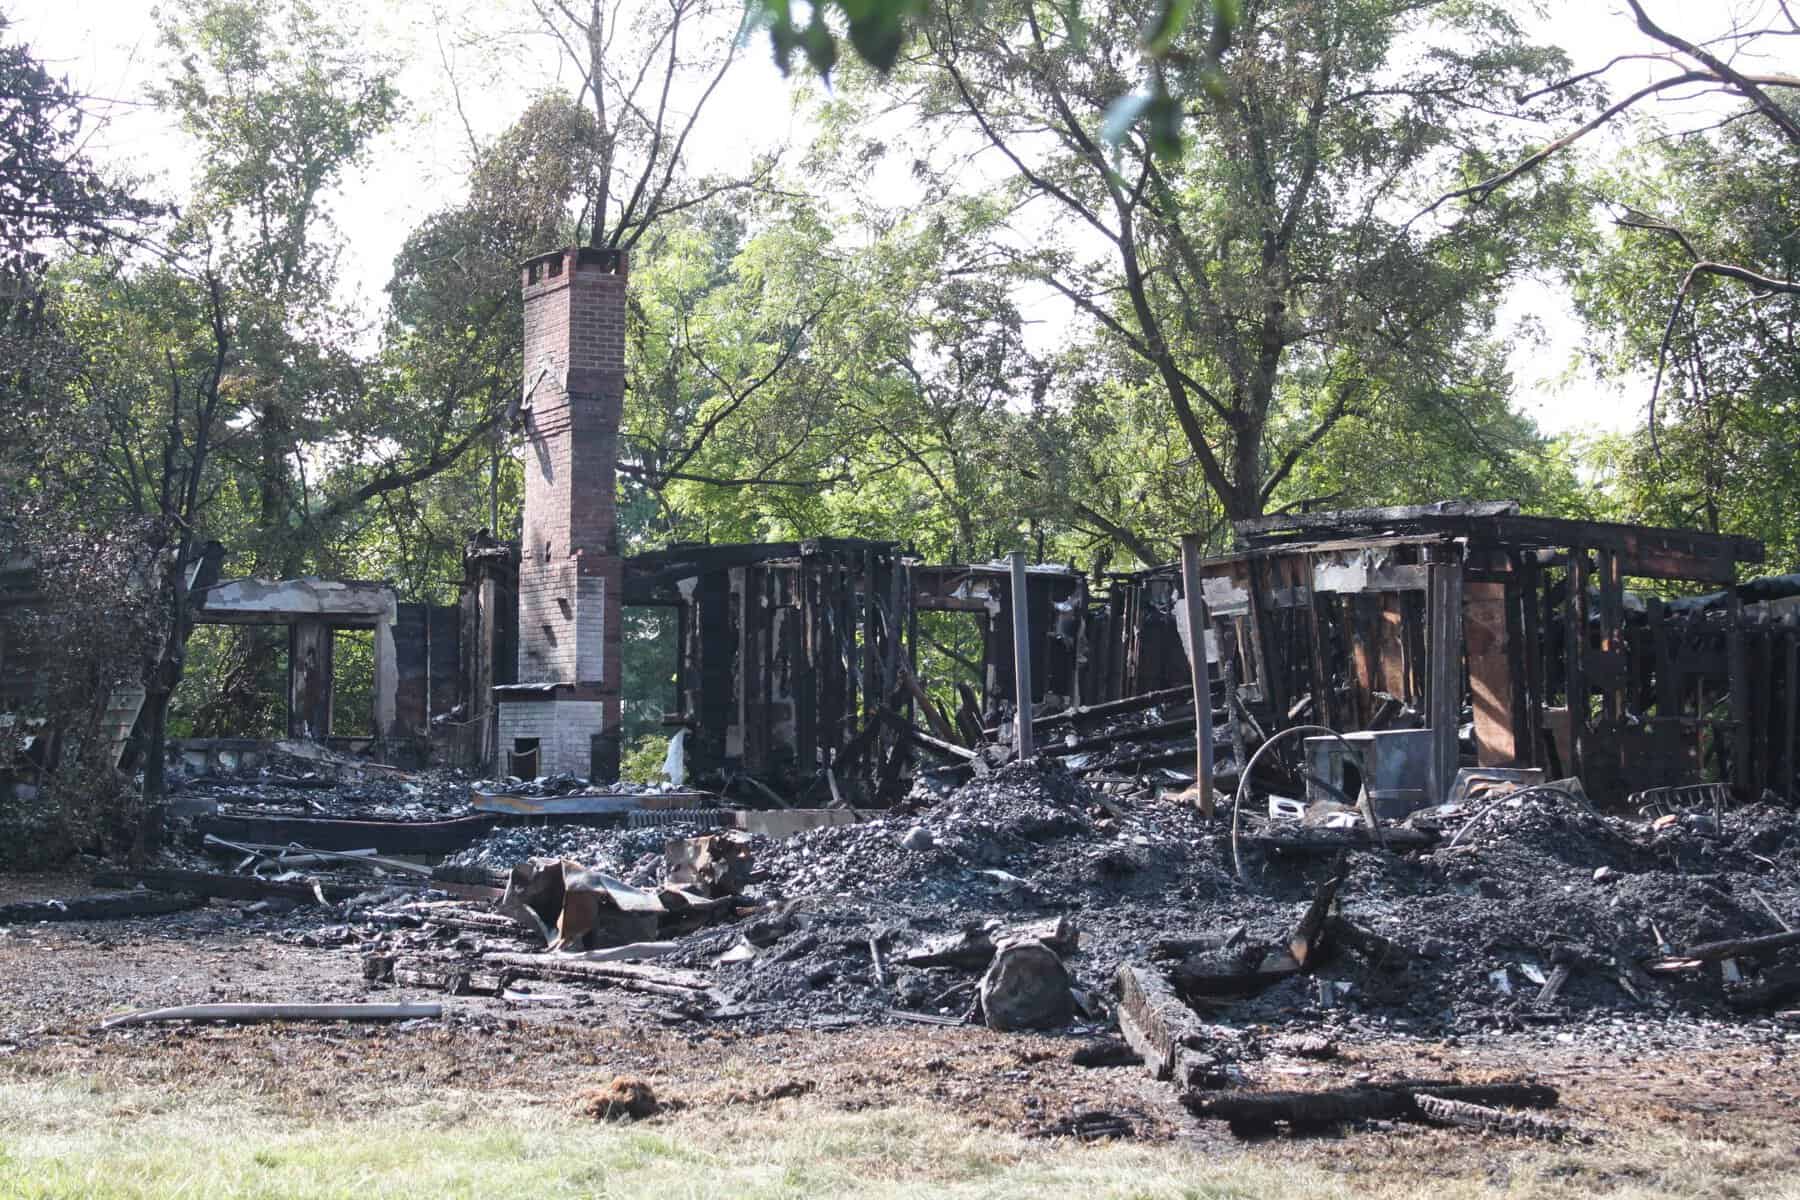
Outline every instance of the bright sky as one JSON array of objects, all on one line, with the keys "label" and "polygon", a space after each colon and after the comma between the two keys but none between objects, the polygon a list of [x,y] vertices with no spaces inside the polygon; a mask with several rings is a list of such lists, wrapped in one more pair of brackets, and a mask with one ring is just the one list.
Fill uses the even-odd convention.
[{"label": "bright sky", "polygon": [[[398,84],[412,105],[406,120],[372,152],[378,168],[348,186],[334,209],[349,246],[344,262],[349,284],[368,299],[378,299],[394,256],[407,233],[422,217],[458,198],[467,161],[467,138],[447,85],[446,62],[460,81],[464,112],[478,137],[504,130],[534,92],[556,83],[560,54],[546,39],[535,52],[499,62],[464,44],[471,34],[529,27],[532,20],[526,0],[463,0],[456,4],[403,0],[370,0],[365,44],[390,47],[408,65]],[[96,158],[150,178],[171,198],[183,192],[186,157],[181,135],[161,112],[140,104],[147,86],[162,77],[164,53],[157,44],[152,5],[136,0],[0,0],[15,21],[11,32],[79,90],[118,101],[89,144]],[[1542,344],[1522,345],[1513,360],[1519,407],[1548,432],[1622,429],[1640,420],[1646,386],[1613,386],[1598,382],[1578,363],[1579,325],[1560,286],[1530,282],[1515,289],[1499,314],[1505,326],[1533,317],[1546,331]],[[690,146],[689,161],[700,173],[729,169],[758,152],[806,135],[805,122],[793,116],[796,90],[820,87],[812,77],[783,80],[770,61],[765,37],[757,35],[710,104]],[[1542,14],[1528,23],[1534,34],[1566,48],[1579,68],[1597,67],[1616,54],[1646,49],[1621,0],[1545,0]],[[1692,38],[1722,30],[1734,10],[1748,15],[1774,0],[1654,0],[1652,14]],[[1640,84],[1654,69],[1648,64],[1625,64],[1609,75],[1616,89]],[[439,22],[439,8],[455,8],[455,19]]]}]

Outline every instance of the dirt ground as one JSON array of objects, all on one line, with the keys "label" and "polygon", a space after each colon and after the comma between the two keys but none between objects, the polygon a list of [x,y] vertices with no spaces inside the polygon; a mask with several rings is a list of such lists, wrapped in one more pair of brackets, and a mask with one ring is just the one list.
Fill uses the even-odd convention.
[{"label": "dirt ground", "polygon": [[[653,997],[605,991],[580,1008],[415,993],[359,979],[354,954],[302,944],[299,932],[250,928],[234,906],[216,904],[199,912],[118,922],[0,927],[0,1082],[75,1078],[179,1091],[198,1080],[230,1079],[298,1117],[378,1115],[383,1106],[446,1088],[565,1108],[576,1091],[622,1073],[650,1080],[663,1100],[686,1110],[769,1104],[797,1096],[851,1111],[888,1106],[942,1108],[986,1128],[1025,1133],[1081,1110],[1104,1109],[1127,1116],[1141,1137],[1225,1146],[1233,1140],[1223,1127],[1197,1123],[1139,1067],[1081,1068],[1068,1060],[1080,1039],[899,1023],[742,1032],[729,1023],[680,1021]],[[1447,1076],[1470,1082],[1526,1073],[1559,1087],[1564,1119],[1606,1137],[1679,1130],[1761,1163],[1800,1163],[1800,1130],[1791,1119],[1800,1098],[1800,1030],[1771,1020],[1743,1025],[1650,1022],[1614,1021],[1457,1041],[1351,1036],[1335,1061],[1304,1061],[1271,1051],[1244,1064],[1257,1087],[1312,1089],[1392,1076]],[[446,1019],[401,1025],[155,1026],[101,1033],[94,1027],[108,1015],[139,1007],[223,1000],[355,1000],[404,998],[443,1000]],[[1418,1158],[1422,1167],[1463,1156],[1469,1170],[1504,1150],[1488,1140],[1401,1126],[1289,1142],[1279,1153],[1310,1157],[1352,1138],[1362,1152]]]}]

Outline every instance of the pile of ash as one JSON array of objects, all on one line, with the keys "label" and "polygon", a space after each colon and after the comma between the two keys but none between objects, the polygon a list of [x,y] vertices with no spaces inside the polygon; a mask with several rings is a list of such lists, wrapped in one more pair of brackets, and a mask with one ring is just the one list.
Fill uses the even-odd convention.
[{"label": "pile of ash", "polygon": [[[860,825],[826,828],[758,846],[752,899],[772,903],[778,916],[755,927],[715,929],[690,939],[682,961],[713,968],[722,988],[741,1003],[778,1005],[786,1014],[867,1013],[890,1007],[959,1016],[971,1001],[979,972],[964,966],[908,963],[922,950],[974,928],[1007,928],[1066,914],[1080,927],[1080,949],[1068,959],[1078,988],[1107,994],[1119,963],[1152,959],[1162,945],[1241,930],[1237,945],[1279,953],[1332,863],[1328,854],[1253,857],[1247,881],[1232,875],[1226,825],[1203,823],[1174,803],[1104,798],[1056,766],[1011,765],[941,797],[915,792],[908,810]],[[1722,981],[1716,969],[1671,976],[1646,974],[1644,961],[1708,941],[1781,932],[1777,911],[1800,923],[1800,834],[1792,812],[1758,806],[1727,813],[1722,823],[1697,813],[1663,825],[1606,815],[1560,796],[1537,793],[1491,810],[1452,847],[1453,826],[1436,846],[1402,854],[1349,845],[1335,912],[1391,949],[1387,954],[1330,942],[1318,963],[1251,994],[1215,1002],[1221,1019],[1284,1022],[1355,1016],[1391,1028],[1454,1032],[1515,1028],[1601,1012],[1730,1014],[1743,1009],[1742,987]],[[1800,951],[1769,952],[1754,965],[1778,978]]]},{"label": "pile of ash", "polygon": [[354,781],[317,773],[293,773],[265,767],[229,775],[209,775],[183,779],[170,790],[185,799],[216,801],[222,811],[261,815],[284,815],[410,821],[440,820],[469,813],[471,779],[459,770],[443,769],[410,773],[402,777],[372,777]]},{"label": "pile of ash", "polygon": [[465,849],[445,859],[445,866],[482,869],[502,873],[527,860],[543,858],[567,860],[606,872],[642,888],[660,883],[665,864],[664,847],[669,840],[702,835],[709,831],[688,824],[632,829],[605,829],[569,824],[565,825],[511,825],[492,829]]},{"label": "pile of ash", "polygon": [[685,793],[687,789],[666,782],[638,783],[628,781],[596,782],[569,772],[526,780],[515,777],[508,777],[497,784],[498,789],[510,795],[533,797],[552,797],[586,795],[652,795]]},{"label": "pile of ash", "polygon": [[[1725,972],[1716,961],[1670,968],[1683,951],[1726,939],[1766,937],[1800,921],[1800,827],[1791,811],[1767,805],[1653,821],[1609,815],[1544,792],[1443,820],[1438,841],[1416,832],[1408,849],[1380,850],[1355,831],[1312,830],[1242,814],[1256,847],[1235,874],[1227,820],[1205,821],[1175,800],[1107,796],[1053,763],[1038,761],[1001,767],[942,794],[921,786],[899,807],[872,821],[810,830],[785,839],[751,838],[748,883],[716,910],[659,914],[649,936],[676,943],[657,965],[705,976],[722,1009],[784,1025],[825,1025],[901,1014],[954,1021],[969,1013],[997,943],[1050,928],[1081,1007],[1075,1021],[1103,1024],[1121,964],[1153,964],[1174,980],[1190,980],[1189,1002],[1218,1020],[1235,1024],[1358,1024],[1382,1031],[1462,1035],[1633,1014],[1737,1019],[1765,1016],[1800,997],[1800,946],[1762,944]],[[450,861],[501,872],[528,858],[570,859],[647,889],[669,881],[665,842],[712,831],[686,827],[610,830],[555,825],[498,829]],[[1324,881],[1340,874],[1334,908],[1300,964],[1290,961],[1302,918]],[[1204,967],[1244,963],[1241,982]]]},{"label": "pile of ash", "polygon": [[866,823],[821,828],[757,847],[757,874],[769,897],[779,899],[812,895],[845,895],[924,907],[948,904],[978,907],[989,894],[1009,897],[1007,908],[1081,908],[1086,902],[1114,899],[1141,874],[1155,877],[1137,883],[1156,892],[1190,871],[1213,890],[1224,878],[1209,852],[1203,864],[1194,855],[1212,839],[1188,815],[1171,806],[1141,805],[1127,808],[1100,795],[1058,765],[1032,762],[1008,765],[940,797],[921,785],[895,813]]},{"label": "pile of ash", "polygon": [[1200,902],[1238,891],[1222,867],[1215,838],[1177,805],[1120,805],[1052,763],[1009,764],[944,795],[917,788],[903,809],[871,822],[811,830],[782,841],[759,840],[748,900],[768,902],[774,915],[747,925],[697,934],[676,962],[713,968],[722,988],[738,1003],[779,1006],[789,1017],[871,1013],[891,1007],[957,1017],[972,1003],[981,955],[979,947],[961,963],[928,961],[931,946],[1069,916],[1079,931],[1080,951],[1068,959],[1078,990],[1106,993],[1119,963],[1177,924],[1204,919]]}]

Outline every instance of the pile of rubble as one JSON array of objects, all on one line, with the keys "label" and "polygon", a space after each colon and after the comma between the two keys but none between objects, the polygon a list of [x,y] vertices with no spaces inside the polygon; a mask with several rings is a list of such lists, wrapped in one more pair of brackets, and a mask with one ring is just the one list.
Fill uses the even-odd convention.
[{"label": "pile of rubble", "polygon": [[[682,993],[680,1011],[820,1025],[875,1019],[1106,1026],[1128,968],[1159,976],[1193,1008],[1225,1019],[1281,1025],[1352,1021],[1430,1035],[1506,1029],[1621,1011],[1726,1015],[1774,1012],[1800,992],[1799,943],[1784,923],[1800,913],[1800,838],[1787,811],[1761,806],[1647,822],[1602,815],[1563,797],[1529,791],[1480,811],[1444,812],[1388,832],[1395,845],[1383,851],[1361,830],[1307,830],[1245,816],[1242,878],[1233,872],[1226,822],[1207,823],[1176,802],[1105,796],[1052,764],[1005,766],[941,796],[921,787],[901,808],[873,821],[808,830],[783,840],[688,829],[510,828],[495,830],[450,865],[496,885],[509,864],[535,879],[556,860],[585,906],[637,915],[600,930],[584,907],[580,938],[568,938],[556,901],[522,922],[516,902],[425,900],[391,909],[401,927],[488,932],[485,940],[425,940],[452,978],[484,970],[502,932],[515,941],[498,952],[556,963],[569,953],[648,961],[699,985]],[[1041,1015],[995,1019],[988,1007],[1002,976],[1051,982]],[[392,931],[368,914],[357,944],[383,955]]]},{"label": "pile of rubble", "polygon": [[171,774],[170,792],[189,811],[211,809],[226,813],[266,816],[286,815],[331,818],[395,821],[432,821],[469,813],[470,778],[456,770],[356,775],[317,769],[317,764],[295,762],[272,764],[234,774]]},{"label": "pile of rubble", "polygon": [[[1574,785],[1521,789],[1427,810],[1376,831],[1338,816],[1315,826],[1226,808],[1209,821],[1183,800],[1134,785],[1096,788],[1048,758],[990,768],[947,790],[921,781],[902,804],[873,820],[814,828],[780,839],[690,823],[634,828],[534,823],[497,824],[437,864],[360,849],[328,851],[207,839],[206,852],[235,859],[238,874],[175,869],[141,877],[153,887],[258,901],[265,914],[286,910],[288,937],[352,952],[369,987],[492,997],[504,1005],[589,1003],[618,990],[667,1021],[739,1021],[753,1028],[819,1027],[888,1020],[1053,1029],[1125,1039],[1094,1042],[1096,1061],[1139,1060],[1183,1090],[1192,1110],[1250,1128],[1315,1120],[1317,1108],[1242,1109],[1207,1097],[1238,1082],[1254,1029],[1438,1037],[1600,1023],[1633,1015],[1728,1022],[1800,1020],[1800,930],[1800,825],[1785,807],[1701,805],[1640,818],[1598,813]],[[1344,1112],[1416,1114],[1467,1101],[1426,1086],[1341,1097]],[[404,779],[340,784],[338,790],[436,787]]]}]

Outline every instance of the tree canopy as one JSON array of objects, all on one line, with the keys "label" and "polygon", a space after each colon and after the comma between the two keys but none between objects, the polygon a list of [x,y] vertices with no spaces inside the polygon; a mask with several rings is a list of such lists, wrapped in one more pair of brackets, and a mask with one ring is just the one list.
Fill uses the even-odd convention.
[{"label": "tree canopy", "polygon": [[[1186,532],[1226,545],[1232,520],[1287,508],[1511,496],[1540,510],[1694,524],[1768,537],[1783,568],[1800,555],[1800,495],[1795,492],[1798,81],[1768,67],[1769,46],[1800,35],[1784,7],[1718,35],[1674,29],[1634,1],[1611,65],[1582,71],[1521,0],[1078,0],[910,0],[754,6],[778,57],[829,72],[830,87],[801,86],[795,137],[734,158],[707,137],[746,55],[742,9],[705,0],[511,0],[480,33],[486,63],[537,61],[530,83],[514,87],[368,32],[362,11],[339,0],[178,0],[160,12],[159,80],[145,98],[180,135],[187,156],[155,187],[109,172],[84,152],[90,104],[0,28],[0,336],[7,339],[0,481],[15,511],[47,515],[6,550],[113,539],[185,567],[215,538],[240,572],[391,578],[407,600],[448,600],[472,530],[517,535],[520,439],[507,420],[521,385],[519,260],[573,242],[632,253],[619,499],[627,546],[850,534],[895,539],[938,561],[983,560],[1019,546],[1099,572],[1167,561]],[[1522,334],[1497,314],[1522,281],[1559,281],[1575,299],[1584,371],[1651,397],[1641,426],[1594,443],[1543,434],[1519,409]],[[128,655],[169,722],[194,729],[269,706],[276,650],[254,638],[199,636],[180,619],[180,570],[165,573]],[[350,190],[398,164],[399,143],[448,122],[464,152],[406,230],[377,297],[347,286]],[[1644,100],[1711,92],[1707,119],[1671,129]],[[214,710],[174,699],[187,670],[207,673]],[[1647,85],[1614,83],[1621,62],[1651,69]],[[434,36],[478,38],[440,11]],[[435,77],[448,104],[408,92]]]}]

